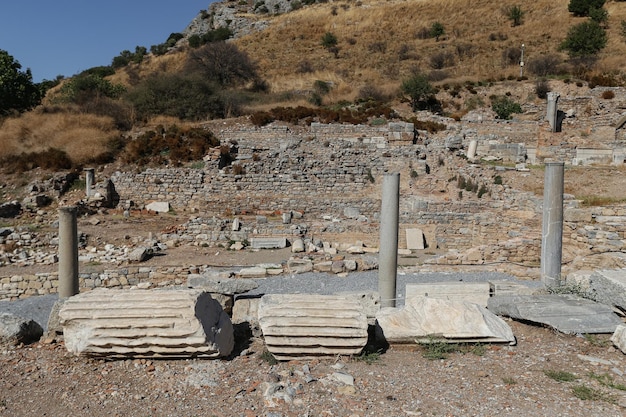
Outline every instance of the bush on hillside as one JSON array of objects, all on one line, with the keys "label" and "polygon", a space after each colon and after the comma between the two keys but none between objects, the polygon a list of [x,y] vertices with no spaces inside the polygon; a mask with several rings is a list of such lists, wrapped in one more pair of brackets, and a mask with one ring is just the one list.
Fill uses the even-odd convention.
[{"label": "bush on hillside", "polygon": [[429,34],[431,38],[435,38],[436,41],[439,41],[440,37],[444,35],[445,33],[445,29],[443,24],[439,22],[435,22],[431,25]]},{"label": "bush on hillside", "polygon": [[523,21],[524,12],[519,5],[514,5],[506,8],[504,12],[507,18],[511,21],[511,25],[514,27],[521,25]]},{"label": "bush on hillside", "polygon": [[502,57],[503,65],[506,66],[515,65],[519,65],[521,58],[521,48],[517,47],[509,47],[502,52]]},{"label": "bush on hillside", "polygon": [[558,75],[560,72],[560,66],[562,62],[561,58],[557,55],[551,54],[543,55],[533,58],[527,63],[526,67],[529,72],[537,76],[541,77],[545,77],[551,75]]},{"label": "bush on hillside", "polygon": [[158,115],[166,115],[188,120],[198,120],[208,118],[222,118],[225,114],[224,104],[217,94],[214,85],[209,81],[199,76],[185,76],[164,74],[166,75],[155,75],[148,77],[130,91],[126,96],[127,100],[133,105],[140,119],[143,119]]},{"label": "bush on hillside", "polygon": [[430,58],[430,64],[431,68],[436,69],[442,69],[448,67],[454,66],[455,62],[454,55],[449,52],[442,51],[432,55]]},{"label": "bush on hillside", "polygon": [[600,26],[597,22],[591,20],[573,26],[568,30],[568,34],[564,41],[560,44],[560,49],[567,51],[570,57],[594,56],[607,45],[607,35],[605,29]]},{"label": "bush on hillside", "polygon": [[41,168],[46,170],[57,171],[71,169],[74,165],[70,158],[65,151],[54,148],[48,148],[47,150],[36,152],[24,153],[2,158],[0,165],[4,168],[5,172],[25,172],[37,168]]},{"label": "bush on hillside", "polygon": [[605,3],[605,0],[570,0],[568,7],[568,11],[574,14],[574,16],[578,16],[580,17],[589,15],[590,9],[599,9],[603,7]]},{"label": "bush on hillside", "polygon": [[220,141],[208,130],[200,128],[180,129],[176,126],[171,126],[167,129],[160,125],[156,130],[147,132],[127,143],[120,158],[126,163],[135,163],[139,165],[164,164],[179,166],[185,162],[200,160],[207,154],[210,149],[219,146]]},{"label": "bush on hillside", "polygon": [[506,120],[510,119],[512,114],[517,113],[522,113],[522,109],[520,104],[515,102],[507,96],[494,96],[490,97],[492,104],[492,109],[496,114],[498,119]]},{"label": "bush on hillside", "polygon": [[544,78],[540,79],[538,79],[535,84],[535,92],[538,98],[542,99],[546,99],[547,97],[548,92],[550,92],[550,87],[548,81]]}]

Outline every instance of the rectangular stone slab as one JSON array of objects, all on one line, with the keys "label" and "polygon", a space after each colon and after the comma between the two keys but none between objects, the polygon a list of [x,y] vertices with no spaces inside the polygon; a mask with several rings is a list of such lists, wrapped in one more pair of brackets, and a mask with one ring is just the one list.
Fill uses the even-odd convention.
[{"label": "rectangular stone slab", "polygon": [[250,244],[251,248],[256,249],[282,249],[287,246],[287,242],[285,237],[256,237],[250,239]]},{"label": "rectangular stone slab", "polygon": [[119,357],[222,357],[230,354],[234,346],[234,334],[231,321],[219,303],[206,292],[196,289],[138,290],[116,290],[99,288],[67,299],[59,312],[60,325],[62,325],[66,348],[77,355]]},{"label": "rectangular stone slab", "polygon": [[489,300],[488,309],[496,314],[522,320],[550,326],[563,333],[570,334],[578,334],[613,333],[622,322],[609,306],[601,304],[569,294],[551,294],[544,295],[493,296]]},{"label": "rectangular stone slab", "polygon": [[486,307],[490,294],[490,284],[487,282],[472,283],[460,282],[443,282],[439,283],[406,284],[406,299],[417,297],[429,297],[454,301],[462,301],[471,302]]}]

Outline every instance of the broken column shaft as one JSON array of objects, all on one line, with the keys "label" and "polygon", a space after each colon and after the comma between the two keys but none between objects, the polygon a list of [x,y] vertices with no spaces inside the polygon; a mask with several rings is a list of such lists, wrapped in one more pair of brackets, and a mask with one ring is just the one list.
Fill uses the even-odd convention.
[{"label": "broken column shaft", "polygon": [[541,277],[543,284],[547,287],[552,287],[559,286],[561,282],[562,241],[563,229],[563,203],[564,181],[564,162],[547,162],[545,165],[545,171],[543,205],[542,232],[541,265]]},{"label": "broken column shaft", "polygon": [[60,298],[66,298],[78,294],[79,290],[78,285],[78,247],[77,224],[77,211],[76,207],[63,207],[59,209],[59,264],[58,268],[59,282],[58,292]]},{"label": "broken column shaft", "polygon": [[397,265],[398,239],[399,215],[399,173],[384,174],[382,189],[382,199],[380,219],[379,269],[379,291],[381,299],[381,307],[395,307],[396,291]]},{"label": "broken column shaft", "polygon": [[86,190],[86,197],[91,197],[92,193],[92,188],[95,181],[95,172],[94,168],[85,168]]}]

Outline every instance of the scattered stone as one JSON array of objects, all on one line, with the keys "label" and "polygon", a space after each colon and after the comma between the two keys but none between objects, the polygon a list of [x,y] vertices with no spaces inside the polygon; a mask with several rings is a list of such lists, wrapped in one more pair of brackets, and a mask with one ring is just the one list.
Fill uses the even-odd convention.
[{"label": "scattered stone", "polygon": [[378,336],[390,343],[407,343],[426,340],[433,335],[444,338],[447,342],[502,342],[515,343],[515,338],[510,327],[500,318],[486,309],[474,303],[446,300],[427,297],[414,297],[406,300],[405,306],[401,308],[382,308],[376,316]]},{"label": "scattered stone", "polygon": [[622,322],[609,306],[601,304],[569,294],[551,294],[543,295],[494,296],[489,299],[488,309],[496,314],[530,322],[539,323],[550,326],[563,333],[574,334],[613,333]]},{"label": "scattered stone", "polygon": [[424,235],[422,229],[416,228],[412,229],[405,229],[406,235],[406,241],[407,249],[414,250],[425,250],[425,242]]},{"label": "scattered stone", "polygon": [[300,253],[305,251],[304,242],[301,238],[298,238],[294,240],[292,244],[291,251],[293,253]]},{"label": "scattered stone", "polygon": [[309,272],[313,271],[313,262],[309,259],[302,259],[290,258],[287,263],[287,271],[290,273],[296,273],[294,274]]},{"label": "scattered stone", "polygon": [[204,291],[195,289],[145,290],[112,290],[100,288],[71,297],[64,303],[59,314],[63,328],[66,348],[71,352],[78,355],[121,357],[155,357],[164,356],[187,357],[193,356],[208,357],[223,357],[230,354],[234,345],[234,336],[232,323],[218,302]]},{"label": "scattered stone", "polygon": [[166,213],[170,211],[170,206],[169,202],[153,202],[146,205],[146,210],[153,211],[159,213]]},{"label": "scattered stone", "polygon": [[238,275],[242,278],[244,278],[265,277],[267,272],[266,268],[265,268],[257,266],[253,267],[250,267],[241,269],[238,273]]},{"label": "scattered stone", "polygon": [[614,333],[611,337],[611,342],[624,353],[626,353],[626,324],[621,324],[617,326],[617,327]]},{"label": "scattered stone", "polygon": [[285,237],[256,237],[250,239],[250,244],[251,248],[256,249],[282,249],[287,247],[287,241]]},{"label": "scattered stone", "polygon": [[147,260],[152,256],[153,252],[154,251],[150,248],[144,247],[139,247],[135,249],[129,254],[129,261],[134,262],[143,262]]},{"label": "scattered stone", "polygon": [[217,275],[211,275],[189,274],[187,280],[187,286],[191,288],[199,288],[211,293],[217,293],[233,295],[248,292],[259,287],[256,281],[248,279],[240,279],[224,277],[221,277]]},{"label": "scattered stone", "polygon": [[21,343],[26,344],[32,343],[37,341],[43,336],[43,327],[33,320],[29,320],[9,313],[0,313],[0,343],[17,344]]},{"label": "scattered stone", "polygon": [[17,201],[8,202],[0,205],[0,218],[11,218],[15,217],[19,215],[21,211],[21,204]]}]

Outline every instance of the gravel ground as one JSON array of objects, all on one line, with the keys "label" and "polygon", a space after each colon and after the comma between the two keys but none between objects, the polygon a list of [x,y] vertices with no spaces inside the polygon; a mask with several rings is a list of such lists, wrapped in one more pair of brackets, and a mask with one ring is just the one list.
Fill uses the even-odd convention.
[{"label": "gravel ground", "polygon": [[[321,360],[273,363],[264,350],[262,339],[241,339],[232,357],[220,360],[105,360],[76,357],[67,352],[62,343],[39,343],[27,346],[0,347],[0,415],[15,416],[212,416],[277,417],[300,416],[583,416],[626,416],[626,362],[623,354],[611,346],[608,335],[584,337],[564,335],[549,329],[508,320],[518,341],[516,346],[494,344],[461,346],[458,351],[444,354],[445,358],[428,359],[429,354],[443,354],[441,345],[430,349],[416,345],[392,346],[386,349],[368,348],[372,352],[357,358],[339,357]],[[377,272],[350,274],[346,279],[326,274],[309,274],[259,280],[260,286],[254,293],[285,292],[330,292],[369,290],[377,287]],[[404,288],[406,282],[501,280],[515,279],[503,274],[489,273],[472,274],[452,273],[422,274],[400,273],[397,289]],[[55,297],[47,296],[0,304],[0,310],[40,317],[51,307]]]}]

